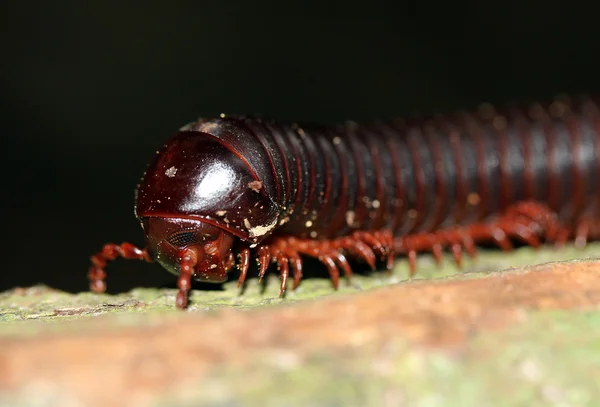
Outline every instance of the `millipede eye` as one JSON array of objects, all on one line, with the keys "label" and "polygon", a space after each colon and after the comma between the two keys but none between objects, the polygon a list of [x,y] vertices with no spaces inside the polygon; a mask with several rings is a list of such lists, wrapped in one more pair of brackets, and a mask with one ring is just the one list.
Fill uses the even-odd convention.
[{"label": "millipede eye", "polygon": [[181,231],[175,232],[170,235],[165,240],[172,245],[178,247],[184,247],[198,242],[202,239],[198,231],[190,230]]}]

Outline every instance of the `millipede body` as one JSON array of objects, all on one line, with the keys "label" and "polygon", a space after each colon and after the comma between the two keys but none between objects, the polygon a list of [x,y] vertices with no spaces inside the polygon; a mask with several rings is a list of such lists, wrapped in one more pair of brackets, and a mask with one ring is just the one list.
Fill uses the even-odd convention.
[{"label": "millipede body", "polygon": [[202,118],[181,128],[156,154],[136,190],[135,211],[147,238],[144,249],[128,243],[106,245],[93,257],[89,277],[92,290],[105,291],[106,263],[118,257],[156,261],[178,276],[177,306],[186,307],[192,279],[222,283],[235,265],[240,269],[240,285],[245,279],[252,258],[259,262],[259,274],[262,278],[270,264],[276,263],[281,277],[282,296],[291,277],[295,289],[302,278],[302,259],[313,256],[326,266],[336,288],[341,273],[350,278],[352,271],[348,257],[368,263],[374,269],[379,263],[390,269],[396,256],[407,256],[414,273],[417,253],[429,251],[439,260],[444,249],[450,250],[459,265],[464,251],[473,256],[477,243],[493,242],[508,250],[516,239],[533,246],[549,241],[559,244],[573,238],[579,246],[600,235],[600,187],[596,181],[600,172],[600,112],[593,98],[581,97],[576,99],[560,98],[549,104],[499,109],[483,104],[477,111],[360,124],[352,122],[331,126],[305,125],[253,117],[229,116]]}]

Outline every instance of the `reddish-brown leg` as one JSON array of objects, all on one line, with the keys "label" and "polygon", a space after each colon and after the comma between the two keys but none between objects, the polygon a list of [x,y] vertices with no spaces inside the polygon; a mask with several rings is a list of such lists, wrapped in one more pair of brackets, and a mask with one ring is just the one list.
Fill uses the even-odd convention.
[{"label": "reddish-brown leg", "polygon": [[339,285],[339,274],[340,276],[339,270],[330,255],[322,255],[317,258],[327,267],[334,288],[337,289]]},{"label": "reddish-brown leg", "polygon": [[287,286],[287,281],[289,277],[289,263],[287,257],[283,256],[278,258],[278,262],[280,274],[281,283],[280,284],[280,291],[279,296],[280,298],[284,296]]},{"label": "reddish-brown leg", "polygon": [[345,237],[336,240],[336,245],[339,249],[343,249],[351,253],[356,257],[366,262],[370,266],[373,271],[376,267],[376,257],[372,249],[366,244],[359,240],[356,240],[350,237]]},{"label": "reddish-brown leg", "polygon": [[559,222],[557,215],[544,205],[536,202],[527,201],[516,204],[510,208],[501,216],[489,222],[476,224],[465,227],[465,231],[477,242],[485,241],[490,239],[496,241],[499,246],[507,250],[513,248],[508,239],[518,239],[531,246],[538,247],[541,245],[541,239],[548,241],[555,241],[559,243],[567,239],[570,231]]},{"label": "reddish-brown leg", "polygon": [[[450,249],[457,265],[461,267],[463,248],[471,258],[476,255],[476,244],[485,241],[492,241],[505,250],[513,249],[511,239],[518,239],[533,247],[539,247],[542,239],[548,240],[552,237],[560,238],[566,229],[559,223],[556,215],[546,207],[536,202],[522,202],[511,207],[501,216],[492,220],[464,226],[448,228],[431,233],[418,233],[400,237],[394,239],[390,231],[358,231],[349,236],[331,240],[320,241],[290,237],[276,237],[258,249],[257,258],[260,264],[259,277],[263,278],[271,261],[277,263],[282,280],[281,293],[285,292],[286,281],[292,268],[295,288],[299,285],[302,275],[302,264],[301,255],[318,259],[327,267],[334,287],[337,287],[341,268],[347,278],[351,278],[352,272],[344,254],[350,254],[375,268],[378,257],[384,258],[388,270],[393,267],[395,254],[405,254],[408,258],[411,276],[416,272],[416,261],[418,252],[431,252],[438,263],[442,260],[444,249]],[[582,225],[580,235],[584,235],[585,225]],[[600,236],[600,222],[597,229]]]},{"label": "reddish-brown leg", "polygon": [[293,287],[294,291],[299,285],[303,274],[302,264],[302,260],[300,256],[296,253],[291,253],[289,260],[291,267],[293,271]]},{"label": "reddish-brown leg", "polygon": [[259,273],[259,282],[263,279],[268,268],[269,267],[271,258],[270,247],[269,245],[264,245],[259,247],[258,251],[258,255],[257,259],[260,266]]},{"label": "reddish-brown leg", "polygon": [[455,261],[455,262],[460,269],[462,266],[462,248],[460,244],[458,243],[452,243],[451,248],[451,252]]},{"label": "reddish-brown leg", "polygon": [[270,263],[276,263],[280,276],[280,297],[284,296],[287,289],[287,282],[289,278],[291,269],[293,273],[293,277],[294,281],[293,286],[294,290],[299,285],[302,275],[302,260],[296,246],[301,241],[291,237],[279,238],[272,239],[270,243],[259,247],[257,257],[260,265],[259,274],[259,280],[263,278],[267,270]]},{"label": "reddish-brown leg", "polygon": [[180,254],[181,259],[180,268],[180,273],[178,277],[177,285],[179,290],[176,297],[176,306],[181,309],[187,308],[189,297],[189,292],[191,288],[191,279],[197,260],[197,256],[195,251],[190,249],[184,249]]},{"label": "reddish-brown leg", "polygon": [[575,227],[573,231],[567,235],[566,233],[563,233],[562,240],[559,244],[563,244],[567,239],[572,238],[574,239],[574,245],[578,248],[584,248],[587,244],[589,239],[600,239],[600,220],[599,220],[588,215],[583,215],[577,222]]},{"label": "reddish-brown leg", "polygon": [[350,281],[353,273],[352,272],[350,265],[347,260],[343,253],[341,251],[337,251],[332,255],[334,261],[339,268],[341,268],[347,280]]},{"label": "reddish-brown leg", "polygon": [[240,287],[244,282],[247,276],[248,268],[249,270],[250,258],[251,254],[249,248],[245,247],[241,249],[239,254],[240,262],[238,266],[240,271],[240,275],[238,281],[238,287]]},{"label": "reddish-brown leg", "polygon": [[265,274],[270,261],[277,263],[281,278],[281,295],[285,292],[287,282],[291,269],[294,281],[293,288],[297,288],[302,277],[302,261],[301,256],[311,257],[319,260],[325,265],[330,275],[333,286],[337,288],[341,271],[349,282],[352,276],[352,271],[345,254],[349,253],[359,259],[366,261],[375,270],[377,258],[375,251],[388,262],[386,264],[390,269],[393,265],[394,252],[392,234],[388,232],[369,232],[361,231],[349,236],[331,240],[322,241],[307,239],[300,239],[292,237],[275,237],[257,249],[257,258],[260,264],[259,277],[262,278]]},{"label": "reddish-brown leg", "polygon": [[394,241],[394,248],[395,252],[403,254],[407,256],[409,263],[409,273],[412,277],[416,271],[416,262],[418,246],[422,239],[429,238],[429,234],[424,234],[422,235],[411,235],[398,238]]},{"label": "reddish-brown leg", "polygon": [[408,258],[411,276],[416,270],[416,260],[418,252],[428,251],[432,252],[437,262],[441,259],[441,251],[445,248],[450,248],[456,262],[460,266],[462,262],[462,252],[463,246],[472,258],[476,253],[475,244],[486,241],[493,241],[504,250],[511,250],[513,246],[510,239],[516,239],[534,247],[539,247],[542,239],[548,240],[552,237],[559,239],[565,239],[565,233],[569,232],[560,223],[556,215],[545,206],[536,202],[520,202],[510,208],[501,216],[492,220],[459,227],[450,228],[438,231],[433,234],[421,233],[399,237],[394,240],[394,248],[396,252],[406,254]]},{"label": "reddish-brown leg", "polygon": [[434,259],[438,265],[441,263],[444,248],[452,242],[448,238],[449,234],[446,232],[433,234],[429,233],[425,233],[409,235],[398,238],[394,241],[394,246],[395,252],[404,254],[408,257],[409,265],[409,273],[412,277],[416,272],[416,262],[418,252],[432,252]]},{"label": "reddish-brown leg", "polygon": [[440,242],[448,242],[453,257],[458,267],[462,267],[463,246],[471,257],[474,257],[475,253],[475,246],[470,237],[460,232],[457,228],[452,230],[443,230],[436,233]]},{"label": "reddish-brown leg", "polygon": [[126,259],[144,260],[151,263],[153,261],[146,249],[141,249],[130,243],[125,242],[119,245],[111,243],[105,244],[100,252],[91,257],[92,266],[89,268],[88,276],[90,283],[90,289],[95,292],[100,293],[106,291],[106,285],[105,281],[106,277],[106,273],[104,269],[109,261],[113,261],[119,256]]},{"label": "reddish-brown leg", "polygon": [[538,232],[543,234],[545,238],[552,241],[559,233],[565,229],[558,219],[557,214],[545,205],[535,201],[524,201],[515,204],[506,210],[501,219],[508,220],[515,220],[518,218],[530,218],[533,222],[532,228],[539,227],[540,229]]},{"label": "reddish-brown leg", "polygon": [[[584,245],[583,241],[587,244],[588,239],[593,239],[597,240],[600,239],[600,219],[589,217],[585,217],[580,220],[576,229],[576,239],[578,238],[582,241],[581,244]],[[581,224],[584,223],[584,225]]]},{"label": "reddish-brown leg", "polygon": [[394,250],[393,237],[392,232],[387,230],[382,232],[383,239],[384,239],[387,250],[386,269],[390,272],[393,268],[396,254]]},{"label": "reddish-brown leg", "polygon": [[353,233],[352,237],[356,240],[361,241],[368,245],[372,251],[379,254],[383,257],[387,251],[380,239],[378,234],[366,231],[358,231]]},{"label": "reddish-brown leg", "polygon": [[575,233],[575,247],[582,248],[586,246],[589,233],[590,229],[590,223],[586,220],[582,220],[577,226]]},{"label": "reddish-brown leg", "polygon": [[[385,261],[386,270],[391,270],[394,264],[395,254],[392,233],[388,230],[384,230],[380,231],[360,231],[354,232],[351,236],[352,245],[362,244],[366,245],[370,251],[378,255]],[[376,259],[372,259],[369,263],[373,269],[374,268]]]}]

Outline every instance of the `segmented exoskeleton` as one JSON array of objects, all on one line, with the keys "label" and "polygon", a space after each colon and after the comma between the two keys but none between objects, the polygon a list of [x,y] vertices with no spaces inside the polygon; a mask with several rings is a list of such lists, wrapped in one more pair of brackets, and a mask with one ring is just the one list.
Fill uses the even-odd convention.
[{"label": "segmented exoskeleton", "polygon": [[591,97],[574,100],[563,98],[549,104],[499,110],[485,104],[476,112],[360,124],[349,122],[335,126],[289,124],[253,117],[227,116],[200,119],[180,129],[157,153],[137,189],[135,211],[146,233],[147,249],[139,249],[127,243],[120,245],[108,244],[93,260],[90,276],[94,290],[103,291],[106,262],[119,256],[157,261],[179,276],[178,306],[185,307],[191,279],[222,282],[236,262],[241,269],[240,284],[244,281],[252,255],[259,261],[261,278],[271,263],[277,263],[282,277],[281,294],[285,291],[290,271],[296,288],[302,276],[302,257],[316,257],[326,265],[336,287],[341,269],[348,277],[352,273],[347,255],[362,259],[375,268],[378,258],[384,259],[386,267],[391,268],[395,255],[407,255],[414,271],[417,251],[431,251],[438,260],[446,247],[460,264],[463,248],[472,255],[478,242],[492,241],[509,250],[513,238],[537,247],[544,239],[561,243],[573,237],[579,245],[600,235],[600,186],[596,181],[600,173],[600,112]]}]

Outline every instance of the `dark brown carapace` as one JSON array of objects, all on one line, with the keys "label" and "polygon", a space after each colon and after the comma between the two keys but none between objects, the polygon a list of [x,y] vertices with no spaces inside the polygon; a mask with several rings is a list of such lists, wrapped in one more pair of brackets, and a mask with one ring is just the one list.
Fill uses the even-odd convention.
[{"label": "dark brown carapace", "polygon": [[352,272],[347,256],[376,267],[379,261],[391,270],[396,255],[407,255],[413,273],[418,252],[430,251],[438,261],[444,250],[449,249],[460,266],[463,251],[474,256],[476,243],[494,242],[507,251],[515,239],[535,247],[548,240],[559,244],[573,238],[579,246],[600,235],[600,116],[597,104],[589,97],[574,99],[562,98],[548,104],[498,110],[484,104],[477,112],[363,124],[350,122],[335,126],[296,125],[249,117],[224,117],[197,120],[181,129],[158,152],[136,190],[136,213],[147,236],[144,250],[127,243],[105,245],[101,252],[93,256],[89,275],[92,291],[105,291],[105,263],[118,257],[158,262],[169,271],[178,275],[177,307],[186,308],[192,279],[222,283],[236,264],[240,270],[239,284],[244,282],[252,257],[260,263],[259,275],[262,279],[271,263],[276,263],[281,277],[281,296],[286,290],[288,277],[292,275],[294,289],[302,277],[302,257],[318,258],[327,268],[336,288],[341,270],[348,279]]}]

